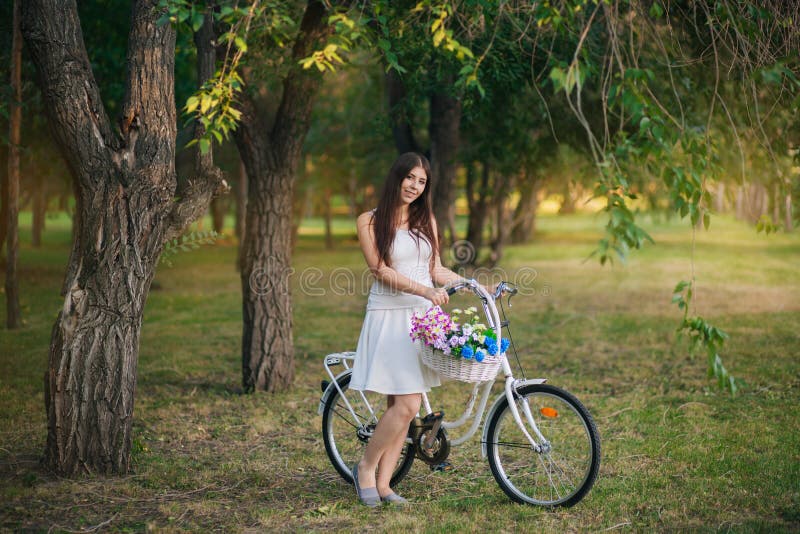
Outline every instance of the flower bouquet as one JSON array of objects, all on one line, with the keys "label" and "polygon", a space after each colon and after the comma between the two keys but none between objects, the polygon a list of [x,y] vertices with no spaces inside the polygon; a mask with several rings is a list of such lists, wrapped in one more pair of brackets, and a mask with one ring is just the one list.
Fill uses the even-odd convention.
[{"label": "flower bouquet", "polygon": [[443,376],[467,382],[481,382],[494,378],[500,365],[502,355],[508,347],[508,339],[502,339],[499,346],[494,330],[479,321],[476,307],[471,307],[464,310],[454,309],[451,315],[443,311],[438,305],[429,309],[423,314],[415,313],[411,320],[411,338],[420,342],[422,346],[422,361]]}]

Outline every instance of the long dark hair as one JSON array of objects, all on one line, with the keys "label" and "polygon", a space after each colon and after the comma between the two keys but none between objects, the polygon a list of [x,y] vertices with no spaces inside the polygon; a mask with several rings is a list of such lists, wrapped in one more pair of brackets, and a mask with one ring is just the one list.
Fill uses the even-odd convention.
[{"label": "long dark hair", "polygon": [[430,164],[425,156],[412,152],[402,154],[397,158],[390,169],[382,191],[378,205],[374,213],[373,221],[377,250],[380,258],[386,266],[391,266],[390,257],[392,246],[396,232],[400,223],[397,208],[400,203],[400,199],[402,182],[415,167],[423,168],[427,178],[425,187],[421,195],[409,205],[408,216],[408,225],[409,233],[416,239],[418,244],[420,238],[426,240],[432,248],[434,255],[437,251],[437,239],[433,232],[432,217],[432,204],[430,192],[433,187]]}]

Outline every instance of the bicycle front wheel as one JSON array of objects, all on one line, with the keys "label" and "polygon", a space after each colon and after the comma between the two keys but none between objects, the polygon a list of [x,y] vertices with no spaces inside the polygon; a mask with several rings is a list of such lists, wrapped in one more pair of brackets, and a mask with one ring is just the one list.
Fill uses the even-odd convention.
[{"label": "bicycle front wheel", "polygon": [[[327,455],[337,471],[348,484],[353,482],[351,471],[352,466],[360,460],[377,423],[385,408],[385,397],[376,393],[355,391],[349,389],[351,374],[347,373],[339,377],[338,382],[343,395],[340,395],[338,390],[334,390],[326,402],[322,416],[322,427],[323,439]],[[391,479],[391,486],[402,480],[411,468],[414,458],[414,448],[408,441],[404,446],[399,460]],[[356,415],[355,419],[348,408],[345,397]]]},{"label": "bicycle front wheel", "polygon": [[587,409],[571,394],[559,388],[544,384],[532,384],[519,389],[515,401],[521,417],[524,422],[523,403],[528,403],[539,430],[547,441],[542,452],[536,452],[522,432],[514,418],[507,400],[503,399],[489,422],[487,450],[491,470],[498,484],[511,499],[517,502],[549,507],[560,506],[570,507],[580,501],[590,490],[597,476],[600,462],[600,441],[596,427]]}]

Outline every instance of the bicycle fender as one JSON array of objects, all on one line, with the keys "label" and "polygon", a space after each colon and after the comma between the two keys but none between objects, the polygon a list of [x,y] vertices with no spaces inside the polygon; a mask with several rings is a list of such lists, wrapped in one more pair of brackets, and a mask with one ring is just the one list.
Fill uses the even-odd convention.
[{"label": "bicycle fender", "polygon": [[334,380],[328,385],[321,398],[318,408],[318,414],[322,415],[325,405],[328,399],[333,393],[337,391],[337,384],[339,384],[342,378],[352,373],[352,369],[347,369],[336,375]]},{"label": "bicycle fender", "polygon": [[[498,410],[502,402],[505,398],[505,393],[500,393],[494,402],[485,420],[483,428],[483,433],[481,443],[481,450],[483,459],[487,457],[487,444],[489,437],[489,423],[492,419],[494,415]],[[517,390],[528,385],[539,384],[546,383],[547,379],[543,378],[539,378],[535,379],[532,379],[516,381],[514,388]]]}]

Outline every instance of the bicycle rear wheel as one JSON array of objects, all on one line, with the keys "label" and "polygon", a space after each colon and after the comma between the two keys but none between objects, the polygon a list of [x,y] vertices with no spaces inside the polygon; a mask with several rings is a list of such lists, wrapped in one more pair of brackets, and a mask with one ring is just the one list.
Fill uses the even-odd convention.
[{"label": "bicycle rear wheel", "polygon": [[523,402],[528,402],[534,418],[540,431],[550,444],[541,453],[534,450],[514,419],[507,400],[503,399],[489,422],[487,450],[491,470],[498,484],[511,499],[517,502],[549,507],[560,506],[570,507],[580,501],[591,488],[597,477],[600,461],[600,440],[595,424],[586,408],[571,394],[559,388],[544,384],[535,384],[521,387],[515,401],[524,422]]},{"label": "bicycle rear wheel", "polygon": [[[322,431],[326,453],[337,472],[349,483],[353,482],[351,468],[362,457],[370,436],[385,408],[385,396],[374,393],[349,390],[351,376],[349,372],[338,378],[339,386],[356,415],[359,422],[355,422],[342,396],[335,388],[327,400],[322,414]],[[414,458],[414,449],[410,443],[405,443],[390,483],[394,485],[402,480],[411,468]]]}]

